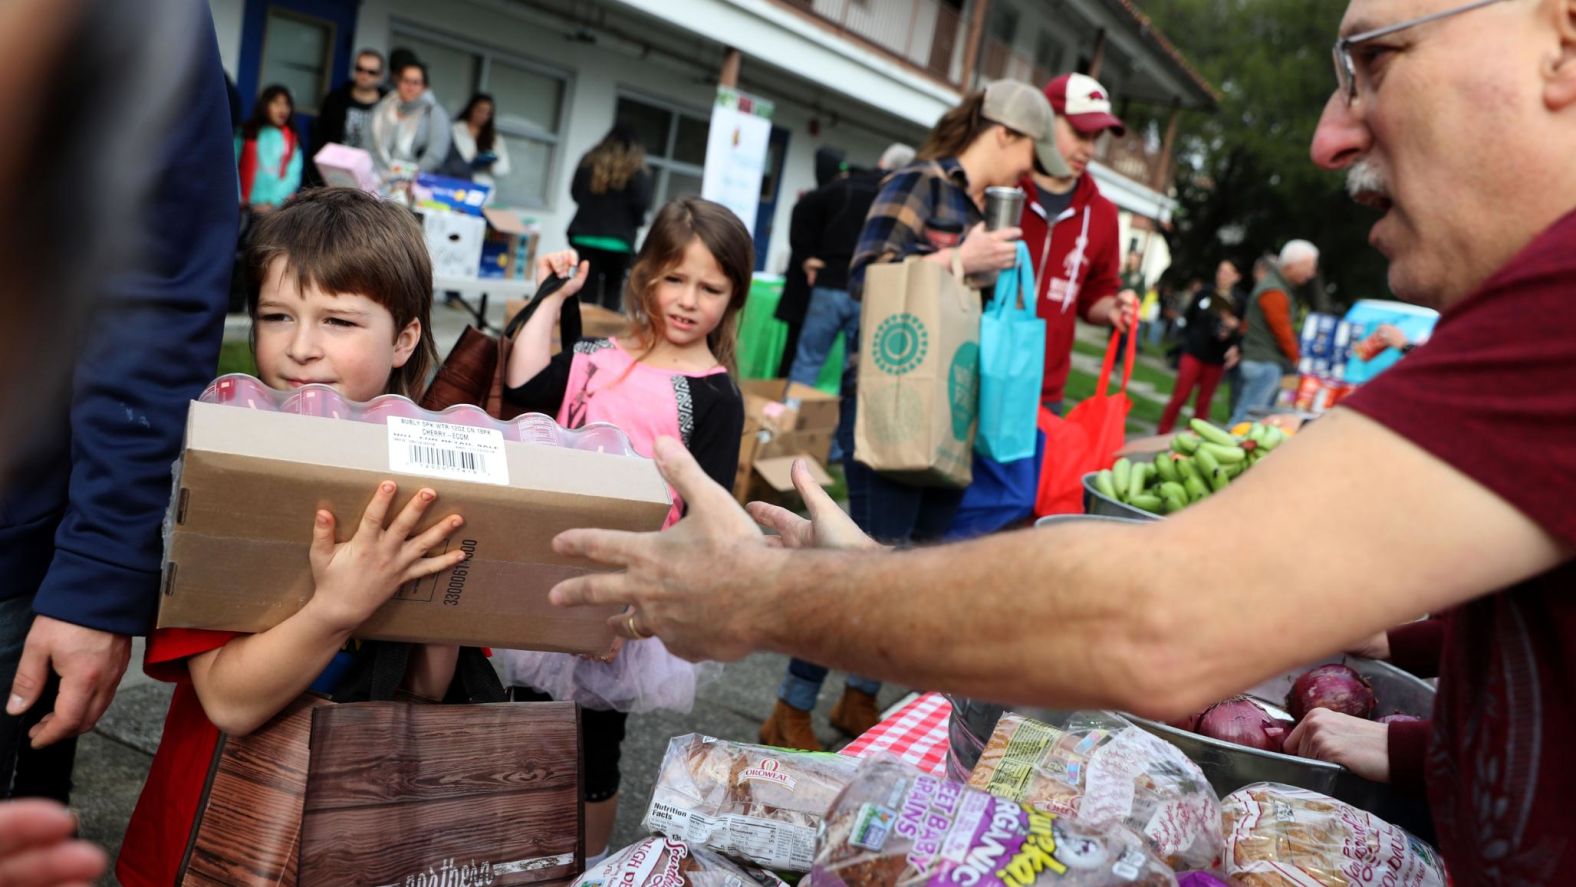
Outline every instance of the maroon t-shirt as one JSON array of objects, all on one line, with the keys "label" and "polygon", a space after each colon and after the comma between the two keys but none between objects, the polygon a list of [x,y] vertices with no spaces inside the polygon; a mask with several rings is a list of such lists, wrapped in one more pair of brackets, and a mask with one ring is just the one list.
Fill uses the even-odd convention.
[{"label": "maroon t-shirt", "polygon": [[[1445,615],[1444,651],[1425,776],[1440,847],[1456,883],[1555,883],[1559,874],[1576,872],[1576,651],[1576,561],[1568,561],[1545,574],[1460,606]],[[1343,403],[1379,422],[1486,487],[1558,538],[1576,546],[1576,212],[1550,227],[1479,289],[1443,316],[1431,341]],[[1440,552],[1440,557],[1495,557],[1495,551]]]}]

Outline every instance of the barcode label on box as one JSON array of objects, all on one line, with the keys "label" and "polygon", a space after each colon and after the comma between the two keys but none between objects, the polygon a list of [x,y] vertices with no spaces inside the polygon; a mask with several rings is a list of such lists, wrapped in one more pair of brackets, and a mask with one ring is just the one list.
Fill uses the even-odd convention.
[{"label": "barcode label on box", "polygon": [[388,421],[389,469],[395,472],[503,485],[508,485],[509,479],[502,433],[498,430],[401,417],[390,417]]}]

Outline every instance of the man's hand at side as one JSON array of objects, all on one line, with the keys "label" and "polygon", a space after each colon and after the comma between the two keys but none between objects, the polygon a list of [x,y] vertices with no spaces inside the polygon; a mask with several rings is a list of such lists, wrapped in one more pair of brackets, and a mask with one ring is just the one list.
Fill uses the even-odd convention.
[{"label": "man's hand at side", "polygon": [[54,709],[40,720],[29,733],[32,747],[39,748],[90,730],[109,707],[130,658],[130,638],[38,615],[29,632],[7,704],[7,713],[13,716],[24,714],[38,699],[52,670],[61,677]]}]

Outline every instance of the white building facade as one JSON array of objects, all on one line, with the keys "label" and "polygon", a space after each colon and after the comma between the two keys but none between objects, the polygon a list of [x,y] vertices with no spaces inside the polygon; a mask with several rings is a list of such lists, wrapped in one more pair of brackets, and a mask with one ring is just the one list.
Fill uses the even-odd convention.
[{"label": "white building facade", "polygon": [[[899,140],[917,147],[934,121],[960,98],[965,87],[1002,75],[1038,82],[1079,67],[1104,78],[1120,106],[1125,98],[1182,109],[1214,107],[1211,91],[1123,0],[557,0],[210,0],[225,68],[237,83],[245,109],[262,86],[277,81],[292,87],[304,126],[322,92],[347,80],[356,50],[409,48],[430,67],[429,83],[438,101],[455,114],[475,91],[493,94],[514,170],[499,183],[498,204],[522,208],[541,225],[543,249],[562,248],[575,208],[568,191],[575,166],[616,121],[633,124],[647,146],[660,200],[699,192],[711,106],[720,80],[737,70],[737,88],[773,103],[773,133],[756,232],[762,270],[779,274],[787,264],[787,220],[798,195],[814,187],[813,158],[817,147],[835,146],[856,166],[870,166],[888,144]],[[1170,215],[1167,178],[1132,160],[1132,151],[1093,167],[1102,188],[1123,210],[1124,244]],[[1144,265],[1156,273],[1169,262],[1151,251]]]}]

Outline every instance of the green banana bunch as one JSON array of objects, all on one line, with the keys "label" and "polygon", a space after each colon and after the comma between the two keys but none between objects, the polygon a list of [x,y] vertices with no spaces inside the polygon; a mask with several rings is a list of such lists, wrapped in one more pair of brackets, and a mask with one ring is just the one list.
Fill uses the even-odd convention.
[{"label": "green banana bunch", "polygon": [[1239,437],[1202,419],[1191,420],[1190,430],[1174,436],[1170,450],[1156,454],[1152,460],[1136,461],[1126,458],[1118,459],[1112,467],[1093,474],[1089,482],[1095,492],[1107,498],[1153,514],[1171,514],[1224,489],[1245,470],[1258,462],[1286,440],[1287,435],[1277,426],[1254,423]]}]

